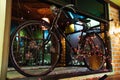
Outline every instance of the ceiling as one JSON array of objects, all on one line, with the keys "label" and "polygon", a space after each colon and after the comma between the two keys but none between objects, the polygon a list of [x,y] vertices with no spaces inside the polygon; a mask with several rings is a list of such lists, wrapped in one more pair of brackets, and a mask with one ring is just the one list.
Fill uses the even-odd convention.
[{"label": "ceiling", "polygon": [[[52,20],[54,17],[53,13],[50,11],[50,5],[43,2],[44,3],[40,2],[40,0],[13,0],[12,5],[12,20],[20,22],[21,21],[26,20],[30,19],[28,20],[33,19],[38,19],[38,20],[42,18],[43,17],[47,17]],[[120,0],[107,0],[110,1],[116,4],[120,7]],[[41,0],[42,1],[44,0]]]},{"label": "ceiling", "polygon": [[50,6],[50,5],[43,3],[42,3],[38,0],[23,0],[25,1],[19,0],[13,0],[12,7],[12,20],[19,21],[27,20],[30,19],[28,20],[33,19],[41,19],[43,17],[53,17],[53,15],[49,8]]},{"label": "ceiling", "polygon": [[120,7],[120,0],[109,0],[114,3]]}]

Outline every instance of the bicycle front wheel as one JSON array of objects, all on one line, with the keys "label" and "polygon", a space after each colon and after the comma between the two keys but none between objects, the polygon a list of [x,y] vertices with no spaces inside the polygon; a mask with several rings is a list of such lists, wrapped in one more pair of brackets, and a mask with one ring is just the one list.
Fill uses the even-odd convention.
[{"label": "bicycle front wheel", "polygon": [[85,36],[85,38],[84,45],[82,49],[84,51],[82,51],[85,55],[84,61],[88,69],[93,70],[93,71],[100,70],[103,66],[105,61],[104,57],[105,59],[105,48],[104,43],[101,37],[97,34],[93,33],[94,34],[89,34]]},{"label": "bicycle front wheel", "polygon": [[59,59],[60,53],[60,43],[58,37],[59,36],[57,36],[51,32],[48,31],[48,27],[50,27],[48,23],[44,21],[40,20],[42,21],[28,21],[18,26],[14,33],[12,34],[11,38],[11,42],[10,46],[11,46],[10,58],[13,64],[13,66],[17,71],[25,76],[29,77],[30,76],[43,76],[49,73],[53,70],[57,63]]}]

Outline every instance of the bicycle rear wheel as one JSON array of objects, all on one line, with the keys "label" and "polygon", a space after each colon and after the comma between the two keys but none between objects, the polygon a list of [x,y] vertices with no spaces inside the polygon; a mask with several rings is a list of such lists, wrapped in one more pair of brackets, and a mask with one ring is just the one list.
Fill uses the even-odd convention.
[{"label": "bicycle rear wheel", "polygon": [[93,70],[93,71],[100,70],[103,66],[105,61],[104,57],[105,59],[105,48],[104,43],[100,36],[97,34],[96,34],[92,33],[94,34],[89,34],[85,36],[84,46],[82,47],[82,51],[84,55],[85,53],[84,61],[88,69]]},{"label": "bicycle rear wheel", "polygon": [[55,67],[59,59],[60,53],[60,43],[58,37],[59,36],[57,36],[51,32],[48,31],[48,27],[50,27],[48,23],[44,21],[35,21],[31,20],[33,21],[28,21],[18,26],[14,33],[12,34],[11,39],[10,50],[11,48],[10,57],[12,64],[13,62],[13,67],[20,73],[23,75],[28,77],[33,76],[43,76],[51,72]]}]

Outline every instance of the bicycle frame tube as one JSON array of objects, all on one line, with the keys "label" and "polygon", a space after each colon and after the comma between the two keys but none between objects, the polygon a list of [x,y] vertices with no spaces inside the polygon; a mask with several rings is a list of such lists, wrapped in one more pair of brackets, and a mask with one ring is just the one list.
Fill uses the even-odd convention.
[{"label": "bicycle frame tube", "polygon": [[[58,26],[56,30],[57,32],[57,33],[64,37],[66,42],[70,48],[70,51],[71,49],[74,54],[75,52],[75,51],[73,47],[72,46],[72,45],[67,38],[67,36],[65,34],[65,32],[64,34],[60,28]],[[71,55],[71,57],[72,57],[72,56]]]},{"label": "bicycle frame tube", "polygon": [[[65,32],[64,34],[63,31],[58,27],[57,26],[56,30],[58,34],[63,36],[64,37],[66,42],[70,48],[73,52],[74,54],[75,52],[75,51],[72,45],[69,40],[68,41],[66,34],[65,36]],[[85,32],[87,35],[86,31],[81,30],[78,32],[81,32],[80,36],[80,38],[81,36],[80,41],[85,41],[83,40],[84,38],[83,37]]]}]

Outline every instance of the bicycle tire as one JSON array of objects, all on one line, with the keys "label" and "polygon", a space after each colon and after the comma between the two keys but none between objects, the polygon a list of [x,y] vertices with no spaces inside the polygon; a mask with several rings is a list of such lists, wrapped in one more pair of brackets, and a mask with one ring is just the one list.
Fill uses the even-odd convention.
[{"label": "bicycle tire", "polygon": [[[17,71],[23,75],[29,77],[34,77],[47,75],[49,73],[54,69],[57,64],[59,60],[60,54],[60,47],[61,47],[59,38],[52,32],[48,32],[50,31],[46,30],[48,34],[42,32],[46,32],[45,31],[43,28],[43,27],[48,28],[51,26],[46,22],[42,20],[38,21],[34,20],[29,20],[31,21],[27,21],[18,26],[16,30],[15,30],[11,36],[10,53],[10,59],[16,71]],[[52,59],[53,57],[54,54],[54,60]],[[46,40],[45,38],[46,35]],[[47,58],[44,57],[46,56]],[[33,44],[32,42],[33,40]],[[31,59],[31,63],[30,61]]]},{"label": "bicycle tire", "polygon": [[101,70],[104,65],[105,61],[105,48],[104,43],[102,39],[98,34],[94,33],[91,33],[86,35],[84,41],[85,39],[84,43],[84,47],[83,48],[85,55],[86,55],[83,59],[85,63],[85,64],[89,70],[96,71],[100,70],[100,68]]}]

